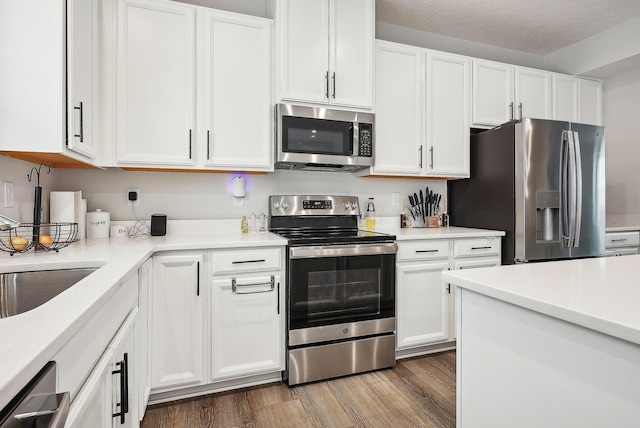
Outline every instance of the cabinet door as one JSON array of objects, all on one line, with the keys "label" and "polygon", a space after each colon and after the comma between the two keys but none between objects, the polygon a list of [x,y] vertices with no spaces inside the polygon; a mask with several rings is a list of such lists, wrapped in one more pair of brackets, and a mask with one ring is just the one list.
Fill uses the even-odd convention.
[{"label": "cabinet door", "polygon": [[271,87],[271,22],[264,19],[217,13],[205,13],[204,68],[204,133],[203,137],[206,165],[222,169],[269,170],[273,167],[271,159],[271,134],[272,110]]},{"label": "cabinet door", "polygon": [[95,64],[94,52],[96,37],[93,29],[96,24],[97,0],[67,0],[67,98],[67,118],[68,122],[67,137],[67,145],[69,149],[91,158],[96,158],[96,150],[93,137],[93,88]]},{"label": "cabinet door", "polygon": [[153,257],[153,283],[151,313],[151,329],[152,389],[164,389],[180,386],[193,386],[202,382],[203,330],[203,284],[201,278],[204,257],[200,254],[183,254],[179,255],[162,255]]},{"label": "cabinet door", "polygon": [[118,123],[117,160],[118,164],[142,164],[188,166],[195,164],[195,11],[193,7],[170,2],[155,2],[140,0],[122,0],[120,6],[119,26],[120,44],[118,94]]},{"label": "cabinet door", "polygon": [[397,312],[397,348],[401,349],[433,343],[446,341],[449,337],[449,296],[446,283],[442,282],[441,277],[442,271],[448,269],[448,260],[443,262],[417,263],[398,263],[397,268]]},{"label": "cabinet door", "polygon": [[112,368],[113,350],[108,348],[96,365],[93,371],[84,384],[80,392],[72,404],[67,419],[65,427],[70,428],[83,428],[87,427],[98,428],[108,428],[112,426]]},{"label": "cabinet door", "polygon": [[135,333],[138,314],[137,308],[132,311],[114,339],[110,346],[113,352],[111,360],[111,400],[112,428],[139,427],[137,385],[136,378],[136,364]]},{"label": "cabinet door", "polygon": [[386,42],[377,41],[376,46],[376,123],[375,160],[374,173],[387,174],[420,175],[422,170],[424,107],[423,103],[424,95],[424,55],[422,49]]},{"label": "cabinet door", "polygon": [[219,279],[212,280],[211,300],[212,304],[211,316],[212,334],[212,379],[215,380],[283,370],[284,353],[282,313],[280,298],[282,292],[280,276],[261,275],[257,276]]},{"label": "cabinet door", "polygon": [[426,73],[427,77],[427,109],[426,132],[427,137],[426,170],[427,175],[469,177],[470,103],[469,96],[469,85],[470,81],[469,66],[469,60],[465,57],[433,52],[428,52]]},{"label": "cabinet door", "polygon": [[330,0],[330,72],[330,103],[336,105],[369,108],[373,108],[373,87],[374,23],[374,13],[375,7],[374,0]]},{"label": "cabinet door", "polygon": [[515,94],[516,118],[521,119],[525,117],[541,119],[551,119],[551,73],[545,71],[519,67],[515,67]]},{"label": "cabinet door", "polygon": [[603,102],[602,95],[602,80],[597,80],[578,78],[578,115],[577,122],[582,123],[603,126],[602,104]]},{"label": "cabinet door", "polygon": [[513,66],[506,64],[488,61],[474,60],[473,65],[472,100],[472,124],[475,126],[490,127],[502,124],[514,118],[514,112],[513,97],[514,93],[513,72]]},{"label": "cabinet door", "polygon": [[282,100],[305,101],[323,103],[328,103],[329,93],[329,0],[281,0],[280,18],[281,24],[281,55],[280,74],[281,96]]},{"label": "cabinet door", "polygon": [[558,74],[554,73],[552,77],[552,89],[553,111],[553,119],[562,121],[573,122],[577,121],[577,79],[573,76]]}]

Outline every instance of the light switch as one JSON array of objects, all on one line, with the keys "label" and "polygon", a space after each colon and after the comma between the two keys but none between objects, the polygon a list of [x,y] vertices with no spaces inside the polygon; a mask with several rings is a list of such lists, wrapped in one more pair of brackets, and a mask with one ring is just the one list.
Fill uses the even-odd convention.
[{"label": "light switch", "polygon": [[4,185],[4,208],[13,208],[14,206],[15,195],[14,190],[14,183],[12,182],[6,182],[5,180]]}]

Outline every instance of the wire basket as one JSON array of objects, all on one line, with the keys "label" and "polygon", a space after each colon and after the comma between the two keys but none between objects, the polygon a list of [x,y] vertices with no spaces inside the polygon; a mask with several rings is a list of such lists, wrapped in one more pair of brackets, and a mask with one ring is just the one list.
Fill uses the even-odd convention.
[{"label": "wire basket", "polygon": [[37,226],[33,224],[23,223],[17,227],[4,231],[0,231],[0,251],[9,252],[11,256],[16,253],[22,253],[32,249],[35,251],[56,251],[67,246],[76,239],[78,230],[78,223],[45,223]]}]

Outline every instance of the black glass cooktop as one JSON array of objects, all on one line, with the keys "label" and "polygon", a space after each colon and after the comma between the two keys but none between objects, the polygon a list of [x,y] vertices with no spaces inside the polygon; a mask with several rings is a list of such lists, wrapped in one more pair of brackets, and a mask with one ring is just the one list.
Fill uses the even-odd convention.
[{"label": "black glass cooktop", "polygon": [[271,231],[289,240],[290,245],[294,246],[309,245],[329,245],[333,244],[338,245],[372,243],[395,242],[395,236],[383,233],[365,230],[330,230],[326,229],[322,230],[316,229],[311,230],[273,230]]}]

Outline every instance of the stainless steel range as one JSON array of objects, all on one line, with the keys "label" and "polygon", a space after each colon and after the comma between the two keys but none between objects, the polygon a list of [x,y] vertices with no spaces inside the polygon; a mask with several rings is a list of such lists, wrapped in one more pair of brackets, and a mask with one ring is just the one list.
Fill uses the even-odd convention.
[{"label": "stainless steel range", "polygon": [[395,265],[397,249],[394,235],[358,230],[359,205],[357,196],[286,195],[282,196],[271,196],[269,201],[270,231],[288,239],[287,276],[287,381],[291,385],[395,366]]}]

